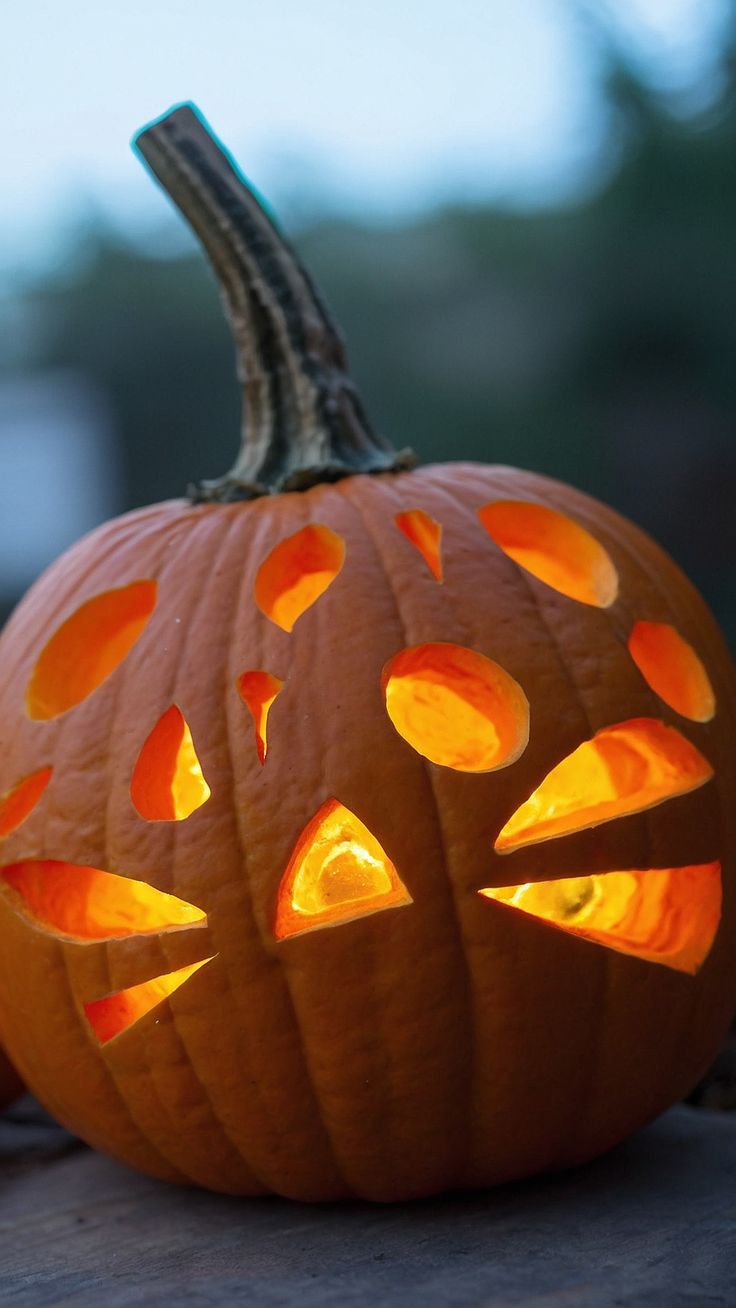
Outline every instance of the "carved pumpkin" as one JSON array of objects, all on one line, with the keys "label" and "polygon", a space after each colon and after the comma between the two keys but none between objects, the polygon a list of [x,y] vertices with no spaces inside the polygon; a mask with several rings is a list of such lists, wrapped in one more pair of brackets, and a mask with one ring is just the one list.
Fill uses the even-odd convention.
[{"label": "carved pumpkin", "polygon": [[239,175],[189,108],[179,108],[141,134],[139,148],[197,230],[218,273],[239,349],[245,406],[244,447],[232,474],[182,500],[146,508],[107,524],[69,550],[31,590],[2,634],[0,950],[0,1024],[11,1058],[49,1109],[88,1141],[155,1175],[237,1193],[393,1199],[488,1183],[588,1160],[689,1091],[725,1033],[736,997],[734,680],[725,647],[701,599],[660,549],[619,515],[560,483],[515,469],[456,464],[418,470],[372,433],[349,379],[339,338],[310,282]]}]

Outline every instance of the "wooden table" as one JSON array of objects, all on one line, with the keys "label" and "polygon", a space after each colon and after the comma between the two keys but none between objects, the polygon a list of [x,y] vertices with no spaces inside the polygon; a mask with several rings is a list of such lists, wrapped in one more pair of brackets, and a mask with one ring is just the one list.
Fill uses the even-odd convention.
[{"label": "wooden table", "polygon": [[25,1100],[0,1120],[0,1302],[13,1308],[64,1304],[116,1308],[126,1305],[296,1305],[300,1308],[547,1308],[631,1308],[703,1308],[736,1306],[736,1116],[678,1107],[605,1158],[577,1171],[485,1192],[388,1207],[360,1203],[310,1206],[279,1200],[240,1200],[175,1188],[139,1176],[80,1145]]}]

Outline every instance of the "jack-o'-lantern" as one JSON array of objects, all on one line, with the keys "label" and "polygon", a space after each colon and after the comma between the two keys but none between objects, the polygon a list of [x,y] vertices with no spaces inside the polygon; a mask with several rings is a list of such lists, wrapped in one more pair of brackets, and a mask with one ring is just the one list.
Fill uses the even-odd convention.
[{"label": "jack-o'-lantern", "polygon": [[372,432],[346,371],[341,342],[309,279],[229,160],[190,108],[180,107],[142,133],[138,147],[200,235],[221,283],[239,353],[245,412],[243,450],[231,474],[179,500],[133,512],[91,533],[48,570],[20,605],[1,638],[0,1030],[19,1071],[52,1112],[87,1140],[154,1175],[231,1192],[322,1199],[353,1195],[385,1200],[490,1183],[589,1159],[687,1093],[714,1054],[735,1006],[735,699],[731,663],[711,616],[680,570],[640,531],[585,495],[534,473],[460,463],[419,469]]}]

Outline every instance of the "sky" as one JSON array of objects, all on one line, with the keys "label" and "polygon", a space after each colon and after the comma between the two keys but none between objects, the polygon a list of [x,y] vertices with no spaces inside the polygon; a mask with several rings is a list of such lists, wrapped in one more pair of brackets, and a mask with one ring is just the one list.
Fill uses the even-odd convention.
[{"label": "sky", "polygon": [[[133,234],[167,222],[161,198],[128,146],[134,131],[177,101],[193,99],[257,185],[282,208],[342,209],[367,217],[408,213],[444,198],[491,199],[524,204],[545,203],[575,189],[588,175],[604,130],[603,111],[595,87],[596,40],[581,0],[213,0],[67,0],[0,0],[0,112],[4,126],[0,214],[0,272],[53,246],[82,214],[98,213]],[[655,81],[678,88],[708,77],[728,0],[589,0],[588,8],[605,12],[619,38]]]}]

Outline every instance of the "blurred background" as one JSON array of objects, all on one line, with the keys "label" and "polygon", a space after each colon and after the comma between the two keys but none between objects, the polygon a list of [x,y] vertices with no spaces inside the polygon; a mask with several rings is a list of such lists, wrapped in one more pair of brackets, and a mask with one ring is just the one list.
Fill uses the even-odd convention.
[{"label": "blurred background", "polygon": [[0,614],[4,615],[39,571],[72,539],[114,512],[183,492],[190,481],[223,473],[237,452],[239,408],[230,341],[209,270],[177,217],[128,146],[132,132],[179,100],[194,99],[276,212],[308,262],[346,333],[353,369],[375,422],[397,445],[411,444],[423,460],[470,458],[534,467],[600,496],[648,528],[696,580],[734,643],[736,626],[736,8],[726,0],[513,0],[412,0],[346,5],[343,0],[283,0],[271,6],[246,0],[127,0],[125,5],[79,0],[73,6],[25,0],[0,18],[0,101],[4,126],[0,226]]}]

